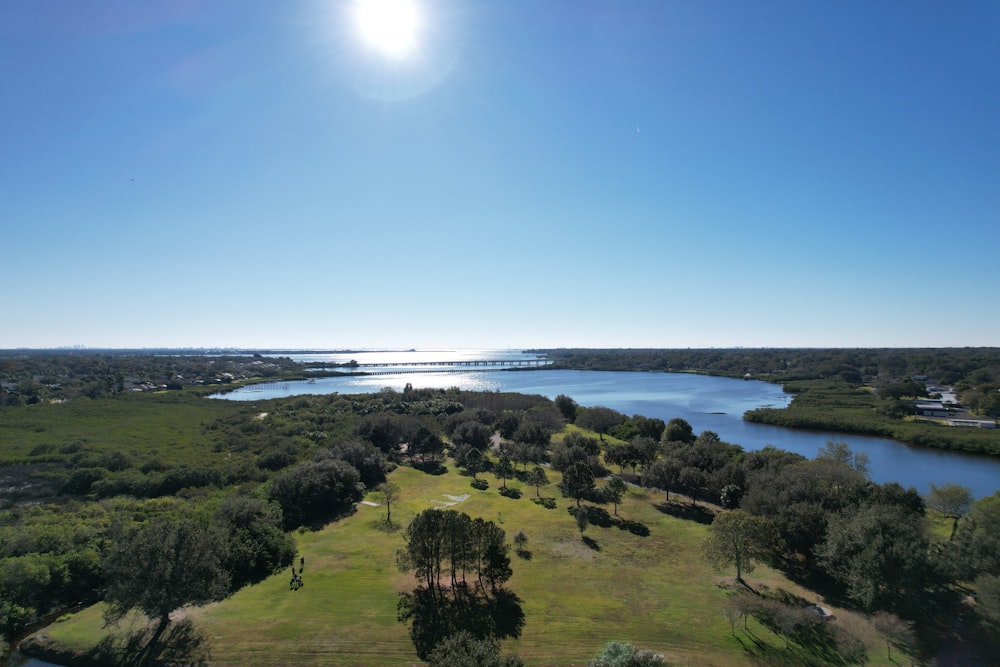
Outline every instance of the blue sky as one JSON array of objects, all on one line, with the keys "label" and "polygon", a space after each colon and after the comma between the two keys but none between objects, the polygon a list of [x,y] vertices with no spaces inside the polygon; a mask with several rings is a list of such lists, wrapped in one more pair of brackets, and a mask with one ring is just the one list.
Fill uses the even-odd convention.
[{"label": "blue sky", "polygon": [[1000,2],[843,2],[418,0],[423,18],[414,51],[389,59],[361,40],[350,2],[176,1],[157,3],[8,0],[0,4],[0,262],[7,281],[0,300],[0,348],[74,345],[136,347],[763,347],[970,346],[1000,345]]}]

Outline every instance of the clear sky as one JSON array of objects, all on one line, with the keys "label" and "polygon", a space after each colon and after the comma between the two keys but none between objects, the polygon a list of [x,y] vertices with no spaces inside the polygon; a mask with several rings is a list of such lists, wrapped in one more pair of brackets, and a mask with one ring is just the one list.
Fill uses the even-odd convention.
[{"label": "clear sky", "polygon": [[1000,345],[1000,2],[928,1],[415,0],[417,16],[379,41],[377,27],[361,30],[356,3],[312,0],[167,1],[3,0],[0,11],[0,348],[76,345],[122,347],[823,347]]}]

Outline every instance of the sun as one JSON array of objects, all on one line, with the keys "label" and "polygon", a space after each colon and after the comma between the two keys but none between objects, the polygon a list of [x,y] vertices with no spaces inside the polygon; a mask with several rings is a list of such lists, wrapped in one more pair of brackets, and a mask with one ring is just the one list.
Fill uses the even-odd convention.
[{"label": "sun", "polygon": [[354,13],[355,23],[361,39],[370,47],[386,57],[393,59],[404,59],[416,49],[422,26],[422,16],[416,0],[355,0]]}]

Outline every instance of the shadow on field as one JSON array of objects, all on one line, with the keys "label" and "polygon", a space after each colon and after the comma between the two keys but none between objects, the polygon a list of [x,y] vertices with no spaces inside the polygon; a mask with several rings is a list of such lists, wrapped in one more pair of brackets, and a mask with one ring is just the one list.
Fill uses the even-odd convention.
[{"label": "shadow on field", "polygon": [[149,628],[108,635],[83,657],[82,664],[112,667],[157,667],[169,665],[208,665],[210,656],[210,645],[206,637],[200,633],[188,618],[170,624],[164,629],[159,629],[150,636]]},{"label": "shadow on field", "polygon": [[440,462],[436,461],[418,462],[414,461],[411,465],[415,469],[430,475],[442,475],[448,473],[448,468]]},{"label": "shadow on field", "polygon": [[599,507],[587,505],[583,505],[579,508],[571,506],[567,508],[567,512],[572,516],[576,516],[577,512],[584,512],[587,517],[587,521],[588,525],[604,528],[616,527],[641,537],[647,537],[650,533],[648,527],[640,522],[634,521],[611,515],[606,509]]},{"label": "shadow on field", "polygon": [[437,643],[458,631],[465,630],[478,638],[493,637],[499,639],[520,637],[525,620],[520,597],[504,588],[489,594],[478,595],[463,585],[453,591],[455,597],[421,588],[401,595],[397,607],[397,617],[400,622],[411,621],[410,635],[418,655],[424,660]]},{"label": "shadow on field", "polygon": [[700,505],[693,505],[686,503],[666,502],[653,506],[659,511],[670,516],[684,520],[693,521],[706,525],[711,524],[715,516],[714,512],[707,508]]}]

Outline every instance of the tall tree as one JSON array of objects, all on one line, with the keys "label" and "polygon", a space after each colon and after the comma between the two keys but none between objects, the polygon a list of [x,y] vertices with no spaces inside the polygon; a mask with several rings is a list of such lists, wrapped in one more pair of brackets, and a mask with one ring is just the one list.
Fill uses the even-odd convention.
[{"label": "tall tree", "polygon": [[232,494],[226,497],[220,504],[212,520],[225,538],[226,547],[223,551],[223,567],[230,573],[233,591],[246,584],[259,581],[291,564],[296,554],[295,540],[283,530],[283,520],[281,510],[276,504],[247,495]]},{"label": "tall tree", "polygon": [[930,490],[925,499],[927,506],[938,511],[947,518],[952,519],[952,528],[949,539],[953,541],[958,525],[958,521],[969,511],[973,499],[971,489],[955,483],[950,483],[940,486],[930,483]]},{"label": "tall tree", "polygon": [[549,480],[544,469],[539,466],[535,466],[529,474],[528,483],[536,488],[536,497],[540,497],[540,487],[549,485]]},{"label": "tall tree", "polygon": [[608,433],[615,427],[624,422],[626,418],[624,414],[604,406],[596,406],[592,407],[580,407],[577,412],[576,424],[582,428],[590,430],[598,433],[600,440],[604,441],[604,435]]},{"label": "tall tree", "polygon": [[928,586],[931,570],[928,557],[928,542],[923,533],[920,517],[897,505],[867,505],[853,512],[846,512],[830,518],[826,540],[819,551],[821,561],[832,576],[845,586],[847,594],[867,610],[900,604],[914,598]]},{"label": "tall tree", "polygon": [[581,500],[589,495],[595,488],[595,481],[593,473],[588,465],[582,462],[578,462],[573,464],[564,472],[560,488],[564,496],[569,497],[575,500],[578,508]]},{"label": "tall tree", "polygon": [[514,476],[515,472],[514,466],[510,458],[505,455],[501,455],[497,463],[494,468],[494,473],[496,477],[502,480],[502,488],[506,489],[506,480]]},{"label": "tall tree", "polygon": [[668,459],[661,459],[655,461],[644,469],[642,477],[642,485],[647,488],[659,489],[666,493],[666,499],[669,503],[669,496],[671,489],[676,485],[680,470],[679,466],[675,461]]},{"label": "tall tree", "polygon": [[223,567],[225,543],[220,532],[189,519],[175,521],[159,518],[118,538],[107,554],[103,566],[106,583],[105,601],[108,606],[107,617],[115,622],[133,608],[160,622],[152,643],[168,625],[170,612],[186,605],[195,605],[220,600],[228,593],[230,579]]},{"label": "tall tree", "polygon": [[617,515],[617,505],[621,502],[622,498],[627,490],[627,484],[618,476],[612,476],[605,485],[602,490],[605,499],[613,504],[615,517]]},{"label": "tall tree", "polygon": [[391,508],[394,502],[398,501],[400,490],[399,485],[391,481],[386,481],[378,486],[376,489],[377,494],[384,504],[386,509],[386,524],[392,526],[391,515]]},{"label": "tall tree", "polygon": [[967,514],[960,522],[955,538],[955,546],[957,550],[956,565],[964,578],[972,579],[981,574],[1000,575],[1000,491],[975,501]]},{"label": "tall tree", "polygon": [[911,623],[894,614],[886,612],[878,612],[871,617],[876,630],[886,640],[887,658],[891,661],[895,662],[892,657],[892,646],[905,650],[914,644],[916,637]]},{"label": "tall tree", "polygon": [[696,437],[693,431],[691,424],[682,418],[674,418],[669,420],[663,433],[662,438],[662,443],[693,443]]},{"label": "tall tree", "polygon": [[736,566],[736,581],[743,583],[743,572],[752,572],[756,561],[768,559],[775,545],[775,533],[769,520],[741,510],[733,510],[719,513],[710,525],[707,538],[704,544],[704,552],[709,562],[720,568],[730,565]]},{"label": "tall tree", "polygon": [[576,418],[579,406],[573,398],[561,394],[555,397],[554,402],[562,417],[569,423],[574,423]]}]

